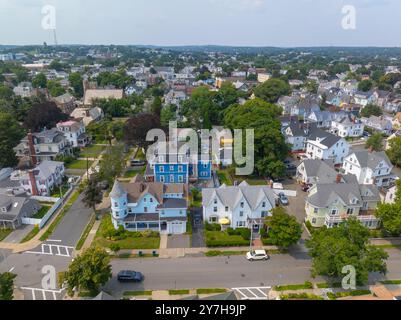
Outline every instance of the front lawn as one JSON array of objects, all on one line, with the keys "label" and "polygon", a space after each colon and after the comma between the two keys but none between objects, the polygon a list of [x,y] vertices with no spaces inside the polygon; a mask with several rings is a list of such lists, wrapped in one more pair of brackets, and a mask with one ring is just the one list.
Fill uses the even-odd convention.
[{"label": "front lawn", "polygon": [[60,194],[60,187],[56,187],[52,190],[51,194],[51,198],[52,197],[58,198],[61,197],[61,193],[64,196],[70,188],[68,184],[65,184],[61,186],[61,192]]},{"label": "front lawn", "polygon": [[313,284],[309,282],[305,282],[304,284],[285,285],[276,286],[275,285],[274,290],[279,291],[295,291],[300,290],[313,289]]},{"label": "front lawn", "polygon": [[106,148],[105,146],[99,145],[93,145],[88,147],[87,147],[82,150],[79,157],[82,158],[97,158]]},{"label": "front lawn", "polygon": [[0,241],[4,240],[13,230],[11,229],[0,229]]},{"label": "front lawn", "polygon": [[80,160],[75,160],[73,161],[67,165],[66,164],[66,169],[79,169],[86,170],[86,169],[91,167],[93,163],[93,161]]},{"label": "front lawn", "polygon": [[106,248],[110,248],[110,246],[114,245],[118,245],[120,249],[159,249],[160,243],[160,236],[154,236],[157,235],[153,232],[123,232],[123,234],[119,234],[119,232],[115,231],[111,221],[110,215],[105,215],[102,220],[94,241],[93,244]]},{"label": "front lawn", "polygon": [[51,208],[51,206],[43,205],[42,204],[42,208],[33,216],[31,217],[34,219],[42,219],[47,213]]},{"label": "front lawn", "polygon": [[250,245],[250,241],[246,240],[240,235],[230,235],[226,232],[216,231],[205,231],[206,243],[207,247],[231,247],[244,246],[248,246]]},{"label": "front lawn", "polygon": [[126,171],[124,175],[124,178],[132,178],[136,176],[138,174],[143,174],[146,169],[145,165],[144,167],[140,167],[132,169]]}]

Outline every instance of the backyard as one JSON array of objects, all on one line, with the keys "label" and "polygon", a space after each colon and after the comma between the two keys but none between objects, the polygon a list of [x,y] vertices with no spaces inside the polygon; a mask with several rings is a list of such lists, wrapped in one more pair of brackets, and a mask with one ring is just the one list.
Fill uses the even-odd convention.
[{"label": "backyard", "polygon": [[87,147],[82,150],[79,156],[81,158],[97,158],[106,148],[105,146],[101,145],[92,145]]},{"label": "backyard", "polygon": [[96,235],[93,245],[97,245],[106,248],[110,248],[110,246],[117,246],[121,249],[158,249],[160,245],[160,236],[153,232],[135,232],[119,231],[115,230],[112,224],[110,215],[105,215],[102,219],[101,223]]},{"label": "backyard", "polygon": [[93,163],[93,161],[79,160],[75,160],[70,163],[66,165],[66,169],[77,169],[86,170],[86,169],[91,167]]},{"label": "backyard", "polygon": [[42,208],[33,216],[31,217],[34,219],[41,219],[46,215],[49,210],[50,210],[51,206],[47,205],[40,204],[42,205]]}]

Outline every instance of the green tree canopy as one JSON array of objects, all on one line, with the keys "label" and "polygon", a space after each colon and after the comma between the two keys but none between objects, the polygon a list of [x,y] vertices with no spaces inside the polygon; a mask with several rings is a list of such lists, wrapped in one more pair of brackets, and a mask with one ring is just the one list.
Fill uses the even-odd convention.
[{"label": "green tree canopy", "polygon": [[350,218],[339,226],[334,228],[322,228],[313,232],[311,239],[306,242],[306,245],[309,250],[309,254],[312,258],[312,275],[316,275],[327,276],[336,279],[345,275],[341,272],[345,266],[353,266],[356,271],[356,280],[359,285],[367,284],[369,272],[379,272],[383,274],[387,273],[387,267],[386,262],[388,255],[383,249],[374,247],[369,244],[369,230],[363,226],[360,222],[353,218]]},{"label": "green tree canopy", "polygon": [[42,73],[38,73],[32,80],[32,84],[34,88],[41,88],[43,89],[47,87],[47,80],[46,76]]},{"label": "green tree canopy", "polygon": [[291,88],[288,83],[280,79],[272,78],[261,84],[254,89],[255,96],[267,102],[272,103],[276,103],[281,96],[287,95],[291,93]]},{"label": "green tree canopy", "polygon": [[10,114],[1,112],[0,113],[0,168],[5,167],[13,167],[17,164],[17,160],[13,148],[16,147],[25,134],[24,130],[16,120]]},{"label": "green tree canopy", "polygon": [[112,276],[110,261],[110,257],[105,250],[97,247],[91,247],[75,258],[64,275],[64,279],[67,285],[67,289],[70,296],[72,296],[76,287],[78,291],[87,291],[94,295],[98,293],[101,286],[105,284]]},{"label": "green tree canopy", "polygon": [[84,92],[83,83],[83,79],[80,73],[71,73],[69,76],[69,81],[71,86],[74,90],[75,95],[79,98],[83,97]]},{"label": "green tree canopy", "polygon": [[278,118],[282,111],[280,107],[266,102],[260,99],[248,100],[244,105],[237,104],[228,108],[225,113],[224,122],[227,127],[231,129],[254,129],[255,137],[255,164],[256,170],[259,175],[274,178],[282,177],[285,172],[285,167],[283,160],[289,155],[289,147],[286,143],[281,131],[281,125]]},{"label": "green tree canopy", "polygon": [[358,86],[358,90],[365,92],[367,92],[372,89],[373,85],[373,82],[370,80],[363,80],[359,82]]},{"label": "green tree canopy", "polygon": [[374,133],[367,141],[365,147],[366,149],[370,149],[374,151],[382,151],[383,147],[383,141],[384,139],[382,134],[380,133]]},{"label": "green tree canopy", "polygon": [[302,234],[302,228],[294,216],[290,216],[282,207],[278,207],[273,210],[272,217],[266,218],[266,223],[269,228],[268,236],[274,246],[275,245],[281,247],[287,248],[292,245],[297,243],[300,239]]},{"label": "green tree canopy", "polygon": [[360,114],[362,117],[366,117],[368,118],[373,115],[374,116],[381,116],[383,113],[382,109],[378,106],[374,104],[368,104],[361,110]]},{"label": "green tree canopy", "polygon": [[14,287],[14,280],[16,277],[16,275],[8,272],[4,273],[0,273],[0,300],[13,300],[14,296],[13,297]]},{"label": "green tree canopy", "polygon": [[389,150],[387,150],[387,154],[389,158],[394,165],[401,166],[401,137],[396,137],[389,140]]}]

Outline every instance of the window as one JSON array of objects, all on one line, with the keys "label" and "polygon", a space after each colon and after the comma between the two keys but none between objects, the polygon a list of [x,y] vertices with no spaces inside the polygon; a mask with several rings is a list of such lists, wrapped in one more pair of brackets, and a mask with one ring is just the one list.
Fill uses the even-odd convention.
[{"label": "window", "polygon": [[225,211],[228,212],[229,211],[229,207],[225,207]]},{"label": "window", "polygon": [[332,209],[331,211],[331,215],[333,215],[333,216],[337,214],[338,212],[338,210],[336,209]]},{"label": "window", "polygon": [[178,176],[178,181],[181,183],[183,183],[184,179],[183,176],[179,175],[181,176]]},{"label": "window", "polygon": [[170,183],[174,183],[174,175],[170,175]]},{"label": "window", "polygon": [[116,201],[114,204],[114,207],[118,207],[118,203]]},{"label": "window", "polygon": [[352,215],[354,213],[354,209],[353,208],[349,208],[347,211],[347,215]]},{"label": "window", "polygon": [[215,208],[213,209],[215,213],[218,212],[218,208],[217,207],[213,207]]},{"label": "window", "polygon": [[208,168],[208,164],[206,163],[204,163],[203,166],[205,169]]},{"label": "window", "polygon": [[262,208],[266,208],[266,202],[263,202],[262,204]]},{"label": "window", "polygon": [[217,204],[218,203],[217,199],[214,199],[214,204]]},{"label": "window", "polygon": [[163,173],[164,173],[164,166],[160,166],[159,169],[160,172]]},{"label": "window", "polygon": [[314,213],[318,213],[318,208],[314,208]]},{"label": "window", "polygon": [[147,213],[148,212],[148,208],[146,207],[144,207],[144,212]]},{"label": "window", "polygon": [[174,171],[174,166],[170,166],[170,171]]},{"label": "window", "polygon": [[213,216],[215,217],[210,217],[210,220],[209,218],[210,223],[216,223],[217,221],[217,217]]},{"label": "window", "polygon": [[160,182],[164,182],[163,183],[165,182],[165,177],[163,176],[160,177]]},{"label": "window", "polygon": [[178,172],[181,173],[183,172],[183,166],[179,166],[178,168]]},{"label": "window", "polygon": [[244,202],[240,202],[242,203],[240,204],[241,208],[244,208]]},{"label": "window", "polygon": [[240,217],[243,217],[244,216],[244,212],[242,211],[240,211],[239,214]]},{"label": "window", "polygon": [[152,204],[153,202],[153,198],[151,198],[149,199]]},{"label": "window", "polygon": [[144,198],[144,202],[146,203],[147,202],[147,198]]},{"label": "window", "polygon": [[246,222],[244,221],[238,221],[237,223],[237,227],[245,227],[246,226]]},{"label": "window", "polygon": [[316,218],[313,218],[312,220],[312,224],[316,224],[317,221]]},{"label": "window", "polygon": [[261,217],[264,218],[268,216],[268,211],[262,211],[261,213]]}]

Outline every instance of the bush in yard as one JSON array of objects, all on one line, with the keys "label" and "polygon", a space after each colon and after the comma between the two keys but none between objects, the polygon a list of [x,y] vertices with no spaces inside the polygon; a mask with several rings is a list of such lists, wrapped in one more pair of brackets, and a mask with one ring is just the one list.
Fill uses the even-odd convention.
[{"label": "bush in yard", "polygon": [[247,228],[241,228],[237,229],[240,234],[243,238],[244,240],[248,240],[248,242],[251,238],[251,230]]},{"label": "bush in yard", "polygon": [[115,243],[111,244],[110,243],[109,249],[110,247],[110,250],[114,252],[116,255],[121,249],[121,247],[117,244],[113,244]]},{"label": "bush in yard", "polygon": [[142,234],[143,237],[148,238],[159,237],[159,233],[155,231],[147,230],[145,231],[143,231]]},{"label": "bush in yard", "polygon": [[221,231],[221,225],[217,224],[211,224],[207,222],[205,222],[205,230],[208,231]]},{"label": "bush in yard", "polygon": [[237,231],[232,228],[228,228],[226,231],[230,236],[237,235],[238,235]]}]

